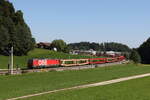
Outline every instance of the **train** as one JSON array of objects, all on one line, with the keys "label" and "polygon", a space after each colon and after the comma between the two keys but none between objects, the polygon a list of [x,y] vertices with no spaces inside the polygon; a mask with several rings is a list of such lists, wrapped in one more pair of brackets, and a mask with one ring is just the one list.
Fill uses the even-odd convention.
[{"label": "train", "polygon": [[71,66],[80,66],[94,64],[101,64],[108,63],[119,62],[125,60],[125,57],[123,56],[119,56],[117,57],[112,57],[100,58],[96,58],[80,59],[47,59],[49,58],[41,59],[32,59],[28,60],[28,67],[29,69],[40,68],[48,68],[54,66],[68,67]]}]

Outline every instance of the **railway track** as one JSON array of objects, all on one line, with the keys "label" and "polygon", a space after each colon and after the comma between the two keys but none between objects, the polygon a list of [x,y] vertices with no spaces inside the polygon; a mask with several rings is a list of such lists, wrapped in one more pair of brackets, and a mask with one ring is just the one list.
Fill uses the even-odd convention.
[{"label": "railway track", "polygon": [[[72,70],[76,70],[87,69],[99,67],[103,67],[115,65],[126,63],[130,62],[128,61],[120,61],[120,62],[106,63],[102,64],[98,64],[94,65],[95,64],[80,66],[66,67],[49,68],[37,69],[14,69],[13,72],[15,74],[29,73],[38,72],[44,72],[55,71],[59,71]],[[0,75],[5,75],[9,74],[9,70],[7,69],[3,70],[0,70]]]},{"label": "railway track", "polygon": [[[6,69],[8,70],[0,70],[0,75],[8,75],[10,72],[10,70]],[[18,70],[16,69],[12,71],[14,72],[12,73],[17,74],[21,74],[23,70],[18,69],[20,70]]]}]

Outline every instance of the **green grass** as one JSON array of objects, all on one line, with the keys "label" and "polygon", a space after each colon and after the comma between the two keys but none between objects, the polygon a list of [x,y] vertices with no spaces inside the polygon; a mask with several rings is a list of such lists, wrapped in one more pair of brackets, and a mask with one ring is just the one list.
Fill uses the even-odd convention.
[{"label": "green grass", "polygon": [[112,84],[104,86],[93,87],[91,88],[84,89],[80,89],[65,91],[60,92],[56,93],[48,94],[40,96],[33,97],[24,99],[22,100],[150,100],[150,77],[146,77],[144,78],[136,79],[123,82]]},{"label": "green grass", "polygon": [[[56,52],[48,50],[42,49],[34,49],[34,50],[29,52],[28,55],[29,56],[24,56],[18,57],[20,56],[14,56],[14,67],[18,67],[17,66],[20,68],[26,68],[27,66],[27,62],[29,59],[36,58],[45,58],[60,59],[70,59],[75,58],[73,59],[84,58],[91,58],[88,56],[76,55],[72,55],[64,53]],[[0,55],[0,69],[6,69],[8,68],[8,64],[9,58],[8,56],[4,56]]]},{"label": "green grass", "polygon": [[5,100],[3,99],[9,98],[21,96],[30,94],[37,93],[45,91],[53,90],[57,89],[70,87],[79,85],[92,83],[109,80],[118,78],[123,77],[135,75],[139,74],[148,73],[150,72],[150,66],[143,66],[141,65],[137,66],[132,64],[128,64],[126,65],[118,65],[110,67],[90,69],[75,71],[66,71],[58,72],[52,71],[54,72],[40,73],[33,73],[20,75],[10,76],[0,76],[0,100]]}]

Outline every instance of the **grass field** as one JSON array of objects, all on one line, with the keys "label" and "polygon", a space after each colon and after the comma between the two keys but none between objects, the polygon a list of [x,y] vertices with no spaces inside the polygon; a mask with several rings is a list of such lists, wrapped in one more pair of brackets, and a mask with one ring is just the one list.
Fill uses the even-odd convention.
[{"label": "grass field", "polygon": [[95,87],[84,89],[79,89],[66,91],[55,93],[39,96],[28,98],[22,100],[150,100],[150,77],[146,77],[144,78],[136,79],[123,82],[113,84],[104,86]]},{"label": "grass field", "polygon": [[90,69],[75,71],[66,71],[58,72],[52,71],[54,72],[40,73],[35,73],[19,75],[11,76],[0,76],[0,100],[5,100],[3,99],[9,98],[21,96],[29,94],[37,93],[45,91],[53,90],[57,89],[70,87],[85,84],[99,82],[107,80],[116,79],[122,77],[130,76],[139,74],[150,73],[150,66],[144,66],[140,65],[138,66],[131,64],[123,65],[118,65],[110,67]]},{"label": "grass field", "polygon": [[[20,56],[14,56],[14,67],[18,67],[17,66],[20,68],[26,68],[27,64],[27,62],[29,59],[36,58],[45,58],[60,59],[64,59],[79,58],[91,58],[88,56],[76,55],[72,55],[64,53],[56,52],[48,50],[42,49],[34,49],[34,50],[29,52],[28,55],[29,56],[24,56],[18,57]],[[4,56],[0,55],[0,69],[7,69],[9,58],[8,56]]]}]

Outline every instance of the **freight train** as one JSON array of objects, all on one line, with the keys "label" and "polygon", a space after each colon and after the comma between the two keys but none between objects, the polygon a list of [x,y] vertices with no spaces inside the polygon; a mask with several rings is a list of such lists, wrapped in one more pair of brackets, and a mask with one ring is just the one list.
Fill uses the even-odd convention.
[{"label": "freight train", "polygon": [[29,69],[38,68],[46,68],[54,66],[60,66],[64,67],[75,66],[83,65],[96,64],[102,64],[106,63],[119,62],[124,60],[126,58],[123,56],[119,56],[117,57],[101,58],[97,58],[81,59],[32,59],[28,60],[28,67]]}]

